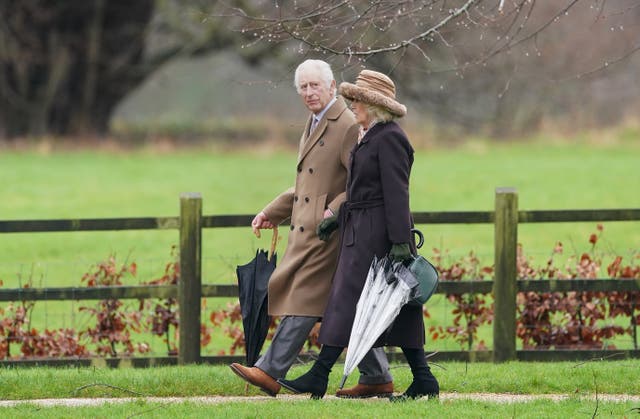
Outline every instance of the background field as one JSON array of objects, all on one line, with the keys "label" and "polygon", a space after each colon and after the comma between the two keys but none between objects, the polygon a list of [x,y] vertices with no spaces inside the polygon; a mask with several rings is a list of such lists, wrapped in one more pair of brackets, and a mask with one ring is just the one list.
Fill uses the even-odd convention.
[{"label": "background field", "polygon": [[[46,147],[0,151],[1,198],[0,219],[33,219],[171,216],[178,215],[180,192],[202,192],[204,214],[253,214],[294,181],[295,154],[292,150],[256,146],[250,149],[227,151],[211,146],[202,146],[196,149],[175,149],[53,150]],[[550,139],[504,144],[475,139],[450,147],[442,146],[418,149],[412,174],[411,203],[413,211],[468,211],[493,209],[495,187],[510,186],[518,189],[520,209],[640,208],[638,157],[638,138],[620,134],[606,134],[594,141],[593,136],[568,140]],[[135,261],[140,271],[128,284],[151,280],[162,275],[165,264],[172,260],[171,249],[178,241],[177,231],[146,231],[1,234],[0,276],[5,288],[20,287],[30,280],[36,287],[77,286],[83,274],[113,253],[120,262]],[[203,283],[234,283],[235,267],[252,259],[256,248],[268,246],[269,238],[256,239],[248,228],[206,229],[203,239]],[[537,265],[545,263],[557,241],[564,242],[566,255],[590,250],[588,236],[597,229],[593,223],[523,224],[519,231],[519,240]],[[452,261],[474,251],[487,266],[493,262],[493,225],[422,225],[427,241],[422,253],[429,256],[433,247],[448,250]],[[635,222],[606,223],[598,250],[627,257],[640,247],[640,229]],[[36,306],[34,324],[39,327],[82,326],[87,321],[70,312],[68,303],[41,302]],[[430,303],[434,323],[447,323],[451,308],[435,297]],[[208,300],[209,308],[227,305],[227,299]],[[286,241],[286,230],[284,234],[277,250],[283,252]]]}]

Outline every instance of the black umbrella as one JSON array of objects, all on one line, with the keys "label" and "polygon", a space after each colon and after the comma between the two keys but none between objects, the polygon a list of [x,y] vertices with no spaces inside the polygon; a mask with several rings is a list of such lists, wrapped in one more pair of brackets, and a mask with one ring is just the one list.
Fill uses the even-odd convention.
[{"label": "black umbrella", "polygon": [[270,255],[263,249],[257,250],[255,258],[245,265],[237,266],[236,270],[239,288],[239,296],[245,339],[246,360],[247,366],[253,366],[259,357],[260,352],[266,338],[271,320],[267,308],[267,299],[268,281],[276,266],[275,248],[278,234],[277,228],[274,228],[271,246]]}]

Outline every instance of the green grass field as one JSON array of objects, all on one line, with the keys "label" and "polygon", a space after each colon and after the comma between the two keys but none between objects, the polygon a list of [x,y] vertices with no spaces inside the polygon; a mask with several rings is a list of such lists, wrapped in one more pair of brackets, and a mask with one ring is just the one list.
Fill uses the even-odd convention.
[{"label": "green grass field", "polygon": [[[142,368],[70,367],[4,368],[0,370],[3,384],[0,388],[0,400],[18,400],[48,398],[91,397],[128,397],[134,395],[165,397],[181,397],[215,395],[262,395],[258,388],[250,386],[245,394],[245,382],[239,378],[225,365],[192,365]],[[640,394],[640,381],[636,380],[640,361],[636,359],[612,359],[581,362],[510,362],[497,364],[480,362],[467,363],[457,362],[431,363],[433,373],[439,381],[442,392],[454,393],[568,394],[585,395],[597,392],[604,394]],[[405,391],[413,379],[407,363],[391,363],[391,370],[396,392]],[[327,394],[335,394],[342,377],[344,364],[339,362],[332,368]],[[286,377],[295,378],[306,372],[311,364],[293,366]],[[354,371],[348,378],[346,387],[354,386],[358,380],[358,372]]]},{"label": "green grass field", "polygon": [[163,418],[171,417],[194,418],[267,418],[300,417],[301,412],[313,412],[313,417],[318,419],[347,418],[405,418],[430,417],[500,419],[510,417],[529,419],[568,417],[590,417],[599,416],[620,418],[637,416],[638,406],[631,401],[617,402],[586,400],[574,397],[567,400],[558,401],[536,400],[527,402],[501,403],[466,400],[429,401],[423,400],[406,403],[390,403],[385,400],[337,400],[309,401],[289,400],[232,401],[212,404],[204,402],[190,401],[176,403],[166,402],[150,402],[143,400],[120,403],[106,403],[97,407],[44,407],[34,404],[22,404],[16,407],[0,408],[0,412],[15,418],[36,418],[41,419],[66,417],[99,418],[124,417]]},{"label": "green grass field", "polygon": [[[174,216],[178,214],[180,192],[202,192],[204,215],[254,214],[278,193],[294,183],[295,152],[256,147],[250,150],[226,151],[204,146],[199,149],[163,151],[149,149],[102,151],[81,150],[43,151],[36,148],[25,151],[0,150],[0,220],[121,217]],[[620,141],[540,141],[517,144],[502,144],[471,140],[455,147],[441,147],[417,150],[411,181],[411,203],[413,211],[468,211],[493,209],[495,187],[509,186],[518,189],[520,209],[640,208],[638,159],[640,143],[637,139]],[[164,265],[171,260],[171,247],[178,242],[178,232],[172,231],[142,231],[0,234],[0,275],[4,288],[20,287],[29,281],[36,287],[78,286],[83,273],[113,253],[121,261],[137,261],[139,272],[130,284],[162,276]],[[247,228],[206,229],[203,238],[203,283],[235,283],[235,266],[251,260],[257,247],[268,247],[269,237],[256,239]],[[523,224],[519,230],[519,239],[528,255],[539,265],[545,263],[557,241],[563,241],[567,255],[589,250],[588,236],[597,229],[594,223]],[[451,260],[456,260],[474,250],[487,266],[493,261],[493,225],[421,225],[427,239],[422,253],[429,257],[433,247],[448,250]],[[640,247],[640,229],[635,222],[606,223],[599,250],[627,257]],[[34,323],[40,327],[83,326],[87,320],[69,311],[69,303],[40,302],[34,313]],[[429,304],[435,321],[446,323],[451,310],[435,296]],[[226,301],[216,299],[207,303],[211,307],[225,305]],[[284,251],[287,236],[284,230],[278,250]]]},{"label": "green grass field", "polygon": [[[196,400],[180,403],[158,400],[149,403],[143,397],[256,396],[263,394],[251,386],[246,393],[244,383],[226,366],[155,367],[146,369],[62,368],[3,369],[0,373],[0,400],[19,400],[81,398],[113,398],[134,397],[133,401],[90,407],[44,407],[29,403],[11,407],[0,407],[0,415],[8,417],[142,417],[287,417],[299,417],[312,411],[315,418],[347,417],[415,417],[490,418],[517,417],[530,418],[583,417],[603,416],[612,417],[635,417],[640,406],[634,400],[606,401],[605,396],[620,394],[636,395],[640,393],[640,383],[637,379],[638,360],[611,361],[541,363],[510,362],[502,364],[480,363],[453,363],[432,364],[432,368],[440,383],[442,395],[440,400],[424,399],[402,403],[389,403],[386,399],[356,400],[335,399],[313,400],[306,398],[291,400],[279,396],[275,399],[248,399],[210,404]],[[563,401],[539,400],[510,403],[464,400],[463,396],[483,393],[508,395],[561,396]],[[405,390],[411,380],[410,371],[405,364],[392,364],[392,373],[397,394]],[[335,394],[342,372],[342,364],[337,364],[330,377],[327,395]],[[308,369],[308,365],[294,367],[289,375],[294,378]],[[355,372],[349,378],[347,385],[355,384],[358,376]]]}]

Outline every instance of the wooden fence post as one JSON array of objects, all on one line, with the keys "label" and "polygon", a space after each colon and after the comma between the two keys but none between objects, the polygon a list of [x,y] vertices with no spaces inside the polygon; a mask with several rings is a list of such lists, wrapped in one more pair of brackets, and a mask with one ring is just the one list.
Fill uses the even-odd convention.
[{"label": "wooden fence post", "polygon": [[178,284],[179,321],[179,346],[178,363],[182,365],[200,362],[200,336],[201,314],[201,274],[202,210],[202,196],[198,193],[183,193],[180,197],[180,219],[179,224],[180,246],[180,278]]},{"label": "wooden fence post", "polygon": [[518,202],[516,188],[497,188],[495,199],[494,238],[495,276],[493,288],[494,304],[493,337],[493,362],[501,362],[516,359],[516,331],[517,259]]}]

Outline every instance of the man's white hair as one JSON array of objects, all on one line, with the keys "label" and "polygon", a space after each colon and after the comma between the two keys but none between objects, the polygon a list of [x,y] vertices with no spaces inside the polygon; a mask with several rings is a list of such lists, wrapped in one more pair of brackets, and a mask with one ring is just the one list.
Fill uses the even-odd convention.
[{"label": "man's white hair", "polygon": [[301,63],[296,69],[294,77],[294,85],[299,95],[301,93],[299,83],[299,77],[300,73],[310,71],[320,75],[323,82],[325,82],[327,88],[330,88],[333,80],[334,82],[334,78],[332,70],[330,66],[327,62],[320,60],[312,59],[308,59]]}]

